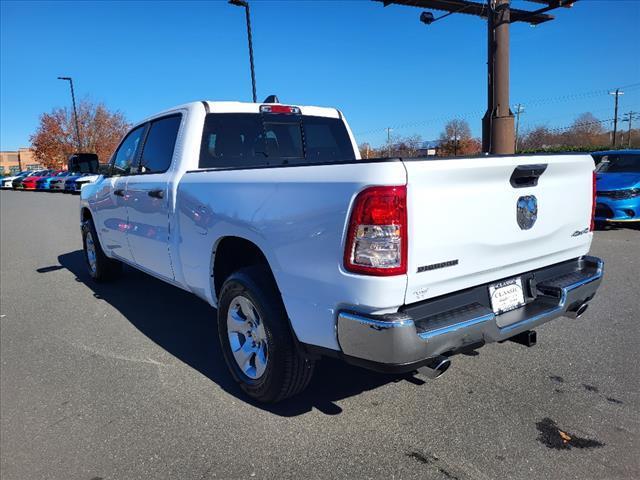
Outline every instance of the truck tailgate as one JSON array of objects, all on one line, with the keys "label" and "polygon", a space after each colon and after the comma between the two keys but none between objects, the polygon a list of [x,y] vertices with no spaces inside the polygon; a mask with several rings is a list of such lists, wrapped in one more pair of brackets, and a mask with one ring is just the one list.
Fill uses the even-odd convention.
[{"label": "truck tailgate", "polygon": [[[408,232],[409,238],[408,279],[405,303],[411,303],[512,276],[587,254],[593,234],[589,230],[591,218],[594,160],[587,154],[571,155],[513,156],[439,160],[418,159],[404,161],[407,172]],[[537,219],[532,223],[531,212],[537,203]],[[542,170],[535,185],[534,177]],[[518,209],[521,217],[518,223]]]}]

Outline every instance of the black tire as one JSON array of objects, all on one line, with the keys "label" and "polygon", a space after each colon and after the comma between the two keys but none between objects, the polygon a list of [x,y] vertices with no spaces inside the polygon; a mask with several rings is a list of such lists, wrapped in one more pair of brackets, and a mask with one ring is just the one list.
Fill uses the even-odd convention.
[{"label": "black tire", "polygon": [[[108,258],[104,253],[101,247],[97,233],[92,219],[88,219],[82,223],[82,235],[84,256],[88,272],[94,281],[98,282],[102,282],[114,279],[122,272],[122,265],[119,261]],[[93,240],[95,255],[95,268],[92,268],[89,259],[87,244],[88,238]]]},{"label": "black tire", "polygon": [[[274,403],[297,394],[306,388],[313,374],[314,362],[301,354],[296,346],[283,303],[269,269],[264,266],[252,266],[235,271],[223,284],[219,298],[218,313],[218,330],[223,354],[229,370],[244,392],[257,401],[267,403]],[[232,352],[227,331],[227,315],[233,299],[239,296],[247,297],[254,306],[264,326],[268,353],[266,368],[260,377],[256,379],[251,378],[244,373],[236,361]]]}]

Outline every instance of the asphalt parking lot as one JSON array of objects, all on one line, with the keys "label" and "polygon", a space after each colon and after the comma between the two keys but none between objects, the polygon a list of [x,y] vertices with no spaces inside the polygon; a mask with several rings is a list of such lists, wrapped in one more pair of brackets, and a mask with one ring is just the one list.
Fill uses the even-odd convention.
[{"label": "asphalt parking lot", "polygon": [[78,223],[78,197],[60,194],[4,191],[0,195],[1,210],[0,381],[0,475],[4,479],[180,479],[245,478],[523,479],[538,478],[587,479],[640,478],[640,231],[627,228],[597,231],[592,252],[606,261],[606,278],[587,314],[579,320],[561,319],[538,329],[538,345],[530,349],[513,343],[486,346],[475,355],[454,357],[450,371],[435,382],[416,376],[384,376],[332,361],[322,361],[309,389],[301,396],[267,408],[248,402],[227,374],[216,340],[214,311],[196,297],[128,268],[117,283],[95,286],[85,272]]}]

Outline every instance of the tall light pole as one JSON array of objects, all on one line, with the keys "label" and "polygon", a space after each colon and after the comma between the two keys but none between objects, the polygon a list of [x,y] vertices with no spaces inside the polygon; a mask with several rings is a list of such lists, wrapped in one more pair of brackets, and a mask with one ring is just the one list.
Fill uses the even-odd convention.
[{"label": "tall light pole", "polygon": [[618,113],[618,108],[619,96],[625,94],[619,88],[614,91],[608,93],[615,96],[614,113],[614,123],[613,130],[612,147],[616,148],[615,147],[617,143],[617,135]]},{"label": "tall light pole", "polygon": [[242,0],[229,0],[229,4],[245,8],[248,41],[251,73],[252,84],[253,102],[257,104],[256,86],[253,55],[252,38],[251,26],[250,17],[250,9],[248,1]]},{"label": "tall light pole", "polygon": [[74,92],[73,81],[71,77],[56,77],[60,80],[69,81],[70,85],[71,94],[73,107],[75,124],[77,141],[78,151],[82,150],[81,149],[81,142],[79,130],[79,126]]},{"label": "tall light pole", "polygon": [[516,111],[514,112],[516,116],[515,135],[515,144],[514,153],[517,153],[518,147],[519,135],[519,131],[520,115],[525,112],[524,111],[524,106],[521,104],[517,104],[516,107]]}]

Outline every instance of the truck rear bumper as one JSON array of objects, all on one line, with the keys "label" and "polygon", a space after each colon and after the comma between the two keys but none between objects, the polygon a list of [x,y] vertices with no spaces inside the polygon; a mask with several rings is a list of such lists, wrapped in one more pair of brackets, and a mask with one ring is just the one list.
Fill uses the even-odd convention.
[{"label": "truck rear bumper", "polygon": [[339,344],[346,359],[376,370],[401,372],[412,370],[439,355],[449,355],[461,350],[486,343],[503,341],[561,316],[577,316],[582,307],[594,297],[603,275],[603,262],[599,258],[587,256],[519,275],[525,286],[527,304],[517,309],[496,316],[491,308],[487,284],[404,307],[398,313],[383,315],[364,315],[355,311],[342,311],[338,314],[337,327]]}]

